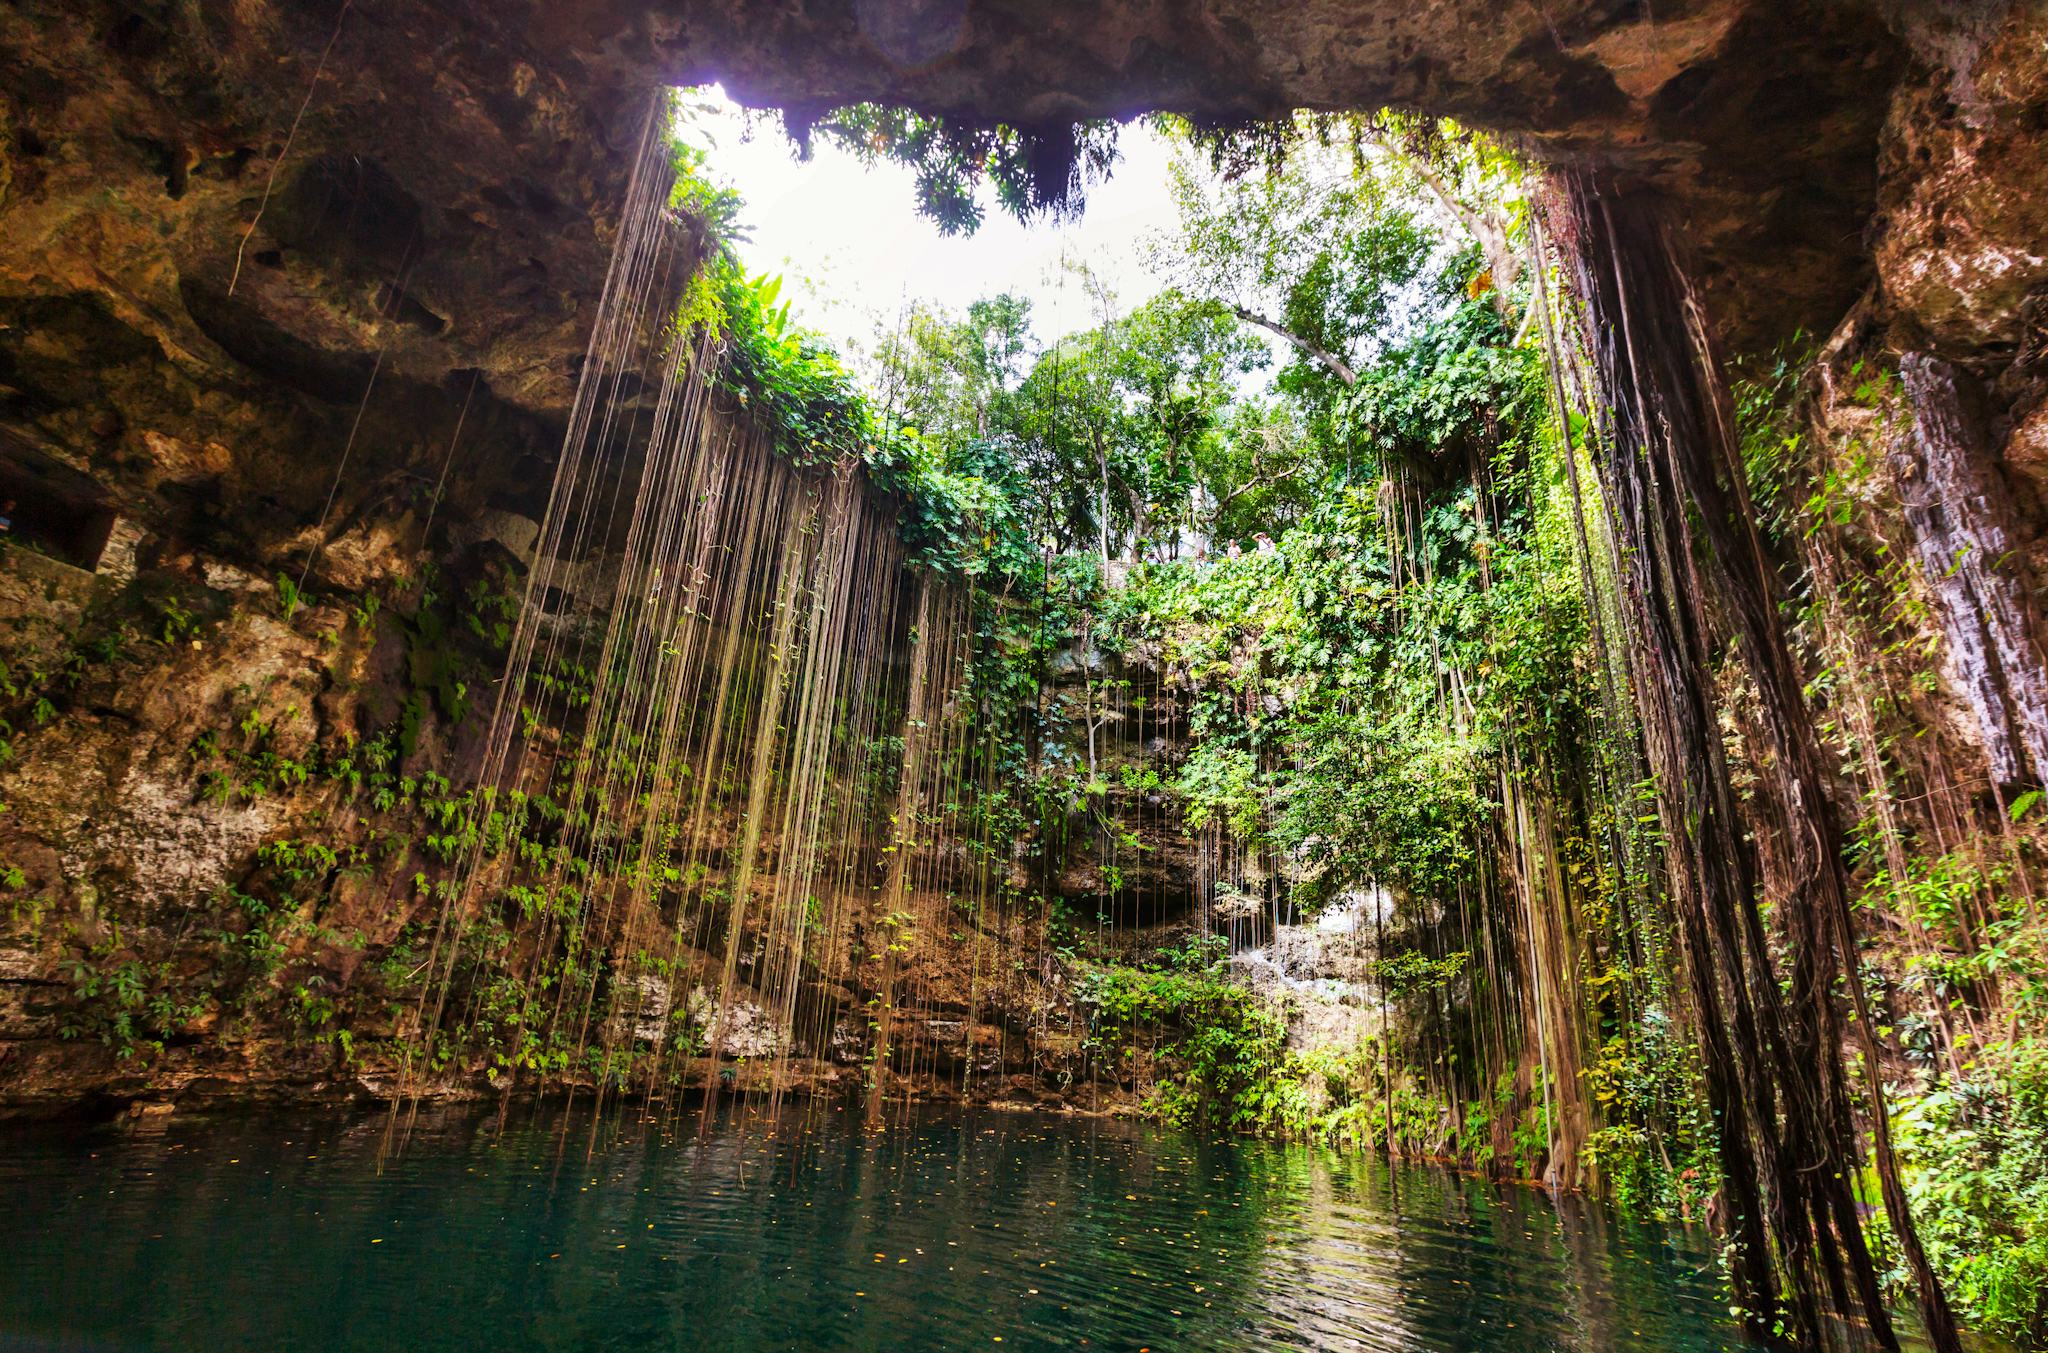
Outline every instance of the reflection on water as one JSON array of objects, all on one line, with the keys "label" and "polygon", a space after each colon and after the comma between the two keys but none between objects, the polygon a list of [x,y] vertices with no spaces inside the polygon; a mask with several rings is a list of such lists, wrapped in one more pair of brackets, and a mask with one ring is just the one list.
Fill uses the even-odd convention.
[{"label": "reflection on water", "polygon": [[1596,1208],[1359,1157],[1250,1141],[1212,1142],[1126,1124],[994,1113],[927,1113],[873,1135],[852,1114],[813,1111],[768,1129],[731,1120],[673,1135],[635,1123],[547,1113],[505,1127],[463,1115],[421,1124],[401,1153],[380,1151],[384,1117],[178,1118],[156,1133],[11,1128],[0,1134],[0,1194],[13,1210],[0,1272],[0,1348],[1098,1349],[1720,1349],[1736,1347],[1702,1235],[1619,1223]]}]

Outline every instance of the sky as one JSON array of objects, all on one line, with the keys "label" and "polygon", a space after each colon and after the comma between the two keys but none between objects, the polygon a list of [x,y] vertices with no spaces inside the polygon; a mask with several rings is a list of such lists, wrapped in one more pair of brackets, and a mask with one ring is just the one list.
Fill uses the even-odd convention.
[{"label": "sky", "polygon": [[1174,223],[1174,211],[1167,185],[1171,152],[1165,139],[1141,124],[1128,125],[1120,138],[1121,157],[1110,180],[1091,189],[1082,219],[1022,225],[988,199],[983,224],[972,236],[948,237],[916,213],[912,172],[894,162],[869,166],[819,137],[811,160],[803,162],[773,119],[749,129],[744,112],[713,87],[690,100],[702,109],[685,124],[684,139],[706,150],[714,178],[738,189],[746,203],[742,218],[752,233],[737,249],[748,272],[781,274],[794,318],[827,338],[848,356],[872,348],[878,322],[893,328],[909,302],[923,300],[958,313],[975,299],[1010,290],[1033,298],[1035,335],[1042,342],[1094,324],[1088,295],[1073,278],[1060,285],[1062,249],[1084,260],[1113,287],[1120,311],[1128,312],[1160,289],[1142,263],[1140,242]]}]

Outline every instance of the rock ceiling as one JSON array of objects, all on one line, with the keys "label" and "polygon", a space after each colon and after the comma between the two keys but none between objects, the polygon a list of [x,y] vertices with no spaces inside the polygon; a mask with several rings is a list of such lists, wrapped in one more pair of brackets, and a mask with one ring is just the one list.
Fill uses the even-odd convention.
[{"label": "rock ceiling", "polygon": [[865,98],[984,118],[1063,120],[1157,108],[1227,118],[1394,104],[1450,114],[1510,135],[1545,160],[1599,163],[1678,202],[1724,327],[1738,345],[1764,346],[1800,325],[1827,325],[1856,295],[1870,266],[1862,236],[1877,196],[1878,134],[1907,57],[1892,29],[1861,4],[1766,0],[920,0],[348,0],[9,0],[0,26],[0,297],[95,293],[120,326],[151,338],[187,367],[260,378],[332,400],[350,396],[376,352],[395,377],[433,386],[475,370],[508,406],[548,415],[565,408],[602,278],[605,233],[646,89],[720,78],[744,101],[810,110]]}]

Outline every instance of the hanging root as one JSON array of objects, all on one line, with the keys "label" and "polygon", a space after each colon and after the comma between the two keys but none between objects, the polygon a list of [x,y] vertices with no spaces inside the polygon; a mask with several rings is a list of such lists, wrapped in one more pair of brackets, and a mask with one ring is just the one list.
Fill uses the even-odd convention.
[{"label": "hanging root", "polygon": [[[1778,622],[1777,585],[1754,525],[1725,387],[1700,305],[1676,259],[1676,247],[1657,205],[1582,173],[1566,180],[1566,220],[1587,333],[1613,422],[1601,469],[1626,549],[1638,685],[1683,926],[1688,974],[1720,1147],[1735,1255],[1734,1277],[1749,1337],[1768,1345],[1797,1344],[1832,1348],[1839,1326],[1864,1323],[1882,1347],[1897,1347],[1850,1186],[1857,1173],[1857,1129],[1842,1049],[1848,1033],[1832,991],[1845,978],[1866,1063],[1875,1160],[1894,1232],[1918,1281],[1922,1318],[1937,1351],[1959,1349],[1945,1297],[1918,1241],[1890,1145],[1874,1026],[1862,994],[1839,825],[1801,681]],[[1724,759],[1712,673],[1732,629],[1762,712],[1761,791],[1745,806]],[[1782,947],[1766,932],[1759,911],[1766,862],[1775,868]],[[1768,862],[1758,859],[1757,840],[1772,847]]]},{"label": "hanging root", "polygon": [[344,0],[333,30],[318,61],[306,94],[295,115],[279,153],[271,163],[256,213],[245,228],[238,245],[226,295],[234,296],[247,246],[266,210],[273,193],[279,170],[290,152],[303,119],[309,109],[325,70],[327,62],[338,40],[353,0]]}]

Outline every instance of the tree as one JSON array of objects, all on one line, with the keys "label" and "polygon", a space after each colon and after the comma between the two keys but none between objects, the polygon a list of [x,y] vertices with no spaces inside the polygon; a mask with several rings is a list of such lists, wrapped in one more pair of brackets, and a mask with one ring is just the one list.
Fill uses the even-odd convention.
[{"label": "tree", "polygon": [[[1375,116],[1351,119],[1358,140],[1381,150],[1396,179],[1404,178],[1424,189],[1478,247],[1487,267],[1472,279],[1471,295],[1489,295],[1505,327],[1516,328],[1519,284],[1523,274],[1527,208],[1520,165],[1492,139],[1449,120],[1385,111]],[[1526,324],[1533,313],[1524,305],[1520,323]]]},{"label": "tree", "polygon": [[1211,436],[1201,446],[1196,467],[1202,531],[1212,541],[1232,541],[1246,546],[1261,532],[1275,535],[1299,521],[1312,505],[1328,470],[1315,443],[1307,436],[1299,410],[1290,400],[1271,397],[1253,397],[1232,402]]},{"label": "tree", "polygon": [[1111,334],[1100,327],[1057,340],[1040,355],[1012,405],[1016,453],[1044,513],[1046,534],[1068,550],[1091,535],[1102,560],[1111,560],[1112,502],[1110,487],[1122,465],[1126,431],[1126,412],[1116,380],[1117,359]]},{"label": "tree", "polygon": [[893,328],[881,333],[870,364],[885,415],[947,446],[990,437],[1004,418],[1001,407],[1018,385],[1030,345],[1030,301],[1007,293],[971,303],[964,317],[956,318],[922,302],[912,305]]},{"label": "tree", "polygon": [[1237,379],[1267,364],[1268,354],[1221,305],[1167,290],[1139,307],[1118,329],[1118,375],[1128,406],[1126,475],[1123,481],[1133,547],[1149,541],[1177,543],[1181,530],[1200,526],[1194,491],[1217,460],[1213,450],[1237,397]]},{"label": "tree", "polygon": [[1320,385],[1332,391],[1356,385],[1360,363],[1402,330],[1405,293],[1427,264],[1435,238],[1407,206],[1384,191],[1372,177],[1353,172],[1326,154],[1294,154],[1276,171],[1229,180],[1201,173],[1190,155],[1175,159],[1171,187],[1179,218],[1174,235],[1153,242],[1151,263],[1189,295],[1214,299],[1243,321],[1275,335],[1293,348],[1303,391]]},{"label": "tree", "polygon": [[1210,446],[1236,395],[1235,379],[1263,364],[1267,354],[1219,304],[1164,291],[1124,317],[1092,272],[1076,268],[1096,297],[1097,327],[1061,339],[1039,355],[1030,374],[1005,407],[1011,443],[1048,514],[1047,530],[1066,546],[1092,535],[1096,552],[1106,562],[1117,557],[1138,559],[1149,546],[1169,544],[1198,523],[1191,496],[1211,458]]}]

